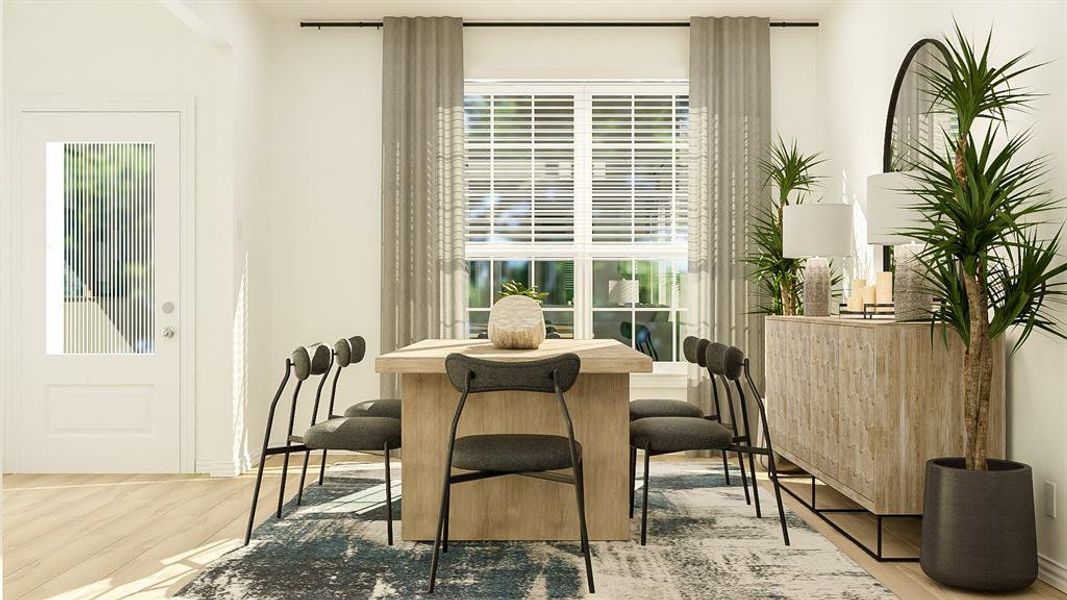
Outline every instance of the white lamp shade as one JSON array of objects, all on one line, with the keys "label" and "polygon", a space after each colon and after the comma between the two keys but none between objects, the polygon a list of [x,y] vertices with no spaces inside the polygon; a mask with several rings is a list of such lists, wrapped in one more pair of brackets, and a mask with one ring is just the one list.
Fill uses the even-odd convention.
[{"label": "white lamp shade", "polygon": [[900,231],[915,227],[921,223],[921,215],[913,207],[919,202],[919,198],[906,191],[916,186],[910,172],[889,172],[869,176],[867,182],[867,244],[897,245],[916,241],[910,238],[900,235]]},{"label": "white lamp shade", "polygon": [[610,303],[619,305],[626,304],[636,304],[639,299],[639,282],[635,280],[610,280],[608,283],[608,295]]},{"label": "white lamp shade", "polygon": [[852,255],[852,206],[838,203],[787,205],[783,212],[783,255],[788,258],[827,257],[846,257]]}]

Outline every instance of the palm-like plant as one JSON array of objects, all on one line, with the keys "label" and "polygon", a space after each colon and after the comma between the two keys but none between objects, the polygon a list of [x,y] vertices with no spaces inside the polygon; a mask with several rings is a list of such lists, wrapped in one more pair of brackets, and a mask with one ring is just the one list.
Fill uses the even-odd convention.
[{"label": "palm-like plant", "polygon": [[778,194],[773,197],[770,209],[763,209],[754,218],[750,235],[755,251],[743,260],[753,267],[749,278],[759,286],[761,294],[769,298],[769,305],[761,307],[760,311],[768,314],[797,315],[803,288],[801,276],[804,266],[804,259],[788,258],[783,256],[782,224],[783,208],[793,202],[801,204],[822,177],[812,174],[813,168],[822,162],[818,154],[805,155],[798,150],[795,140],[788,146],[780,136],[771,148],[769,157],[760,160],[759,166],[765,175],[765,185],[774,187]]},{"label": "palm-like plant", "polygon": [[515,281],[509,281],[502,284],[499,294],[501,298],[514,295],[525,296],[537,301],[542,304],[549,294],[538,290],[537,286],[530,286],[528,289],[525,284]]},{"label": "palm-like plant", "polygon": [[[1014,326],[1022,328],[1013,352],[1037,329],[1065,338],[1063,329],[1049,311],[1049,302],[1064,294],[1062,281],[1056,279],[1067,270],[1067,265],[1057,258],[1060,233],[1043,240],[1039,236],[1042,215],[1058,203],[1043,186],[1047,168],[1044,158],[1021,159],[1022,151],[1029,138],[1026,134],[1005,137],[1006,110],[1025,109],[1036,95],[1016,86],[1017,78],[1037,66],[1020,66],[1026,55],[1017,56],[998,67],[989,65],[989,38],[980,54],[957,26],[954,39],[946,38],[948,50],[938,68],[923,72],[938,109],[954,119],[955,131],[946,131],[948,152],[919,148],[924,160],[916,168],[914,192],[921,224],[902,232],[926,245],[919,258],[926,267],[931,291],[940,302],[932,311],[932,321],[944,323],[961,337],[966,347],[963,369],[966,428],[966,468],[986,470],[988,428],[994,340]],[[987,121],[988,129],[978,136],[971,130],[977,121]]]}]

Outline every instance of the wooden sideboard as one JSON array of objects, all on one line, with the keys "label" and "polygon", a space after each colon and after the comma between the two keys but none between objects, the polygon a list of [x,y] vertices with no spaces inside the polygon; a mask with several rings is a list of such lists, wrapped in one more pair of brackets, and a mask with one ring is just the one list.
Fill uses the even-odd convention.
[{"label": "wooden sideboard", "polygon": [[[766,321],[766,390],[769,426],[776,452],[874,514],[922,514],[925,463],[929,458],[962,455],[965,441],[962,374],[964,347],[955,332],[948,332],[946,346],[938,329],[931,334],[930,323],[898,323],[893,321],[844,319],[836,317],[768,317]],[[1005,456],[1005,352],[1002,338],[994,347],[994,377],[990,413],[990,457]]]}]

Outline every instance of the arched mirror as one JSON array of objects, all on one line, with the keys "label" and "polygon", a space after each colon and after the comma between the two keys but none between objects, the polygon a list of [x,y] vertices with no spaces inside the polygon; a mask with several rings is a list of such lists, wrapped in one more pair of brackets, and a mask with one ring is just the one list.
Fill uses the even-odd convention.
[{"label": "arched mirror", "polygon": [[915,149],[919,147],[938,149],[943,148],[945,144],[944,132],[950,131],[950,122],[947,115],[933,110],[934,95],[930,91],[924,72],[940,70],[942,66],[941,58],[948,51],[940,41],[933,39],[922,39],[910,48],[898,70],[889,104],[884,141],[883,172],[904,171],[921,162],[923,156]]},{"label": "arched mirror", "polygon": [[[890,99],[885,130],[883,157],[883,173],[911,170],[926,160],[919,148],[941,152],[946,150],[946,132],[951,133],[952,123],[948,115],[935,109],[935,94],[931,92],[926,74],[943,69],[943,58],[947,53],[947,48],[940,41],[933,39],[923,39],[914,44],[907,53],[897,73]],[[885,246],[882,250],[883,271],[891,271],[893,266],[893,247]]]}]

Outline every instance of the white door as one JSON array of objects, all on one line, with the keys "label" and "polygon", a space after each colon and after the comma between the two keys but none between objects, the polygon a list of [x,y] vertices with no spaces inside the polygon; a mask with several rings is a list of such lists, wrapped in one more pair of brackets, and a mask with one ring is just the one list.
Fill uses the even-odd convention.
[{"label": "white door", "polygon": [[19,441],[9,447],[8,468],[23,472],[175,472],[180,470],[181,432],[179,392],[182,325],[179,319],[180,280],[181,114],[176,112],[23,112],[18,114],[15,153],[17,218],[17,385],[21,391],[14,400],[14,421],[7,431]]}]

